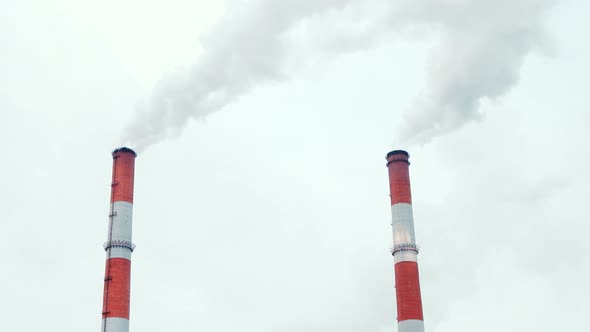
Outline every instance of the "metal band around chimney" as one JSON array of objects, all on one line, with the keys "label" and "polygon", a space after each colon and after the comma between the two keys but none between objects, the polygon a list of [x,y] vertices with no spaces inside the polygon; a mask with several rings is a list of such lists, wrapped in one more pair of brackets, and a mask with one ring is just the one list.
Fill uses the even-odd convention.
[{"label": "metal band around chimney", "polygon": [[405,244],[401,244],[395,245],[391,251],[392,253],[392,255],[394,255],[398,252],[408,251],[415,252],[417,255],[419,252],[420,247],[417,245],[413,243],[407,243]]},{"label": "metal band around chimney", "polygon": [[103,248],[104,248],[106,252],[109,248],[116,247],[121,247],[130,249],[133,252],[136,246],[132,242],[128,241],[120,240],[114,240],[112,241],[108,241],[103,244]]}]

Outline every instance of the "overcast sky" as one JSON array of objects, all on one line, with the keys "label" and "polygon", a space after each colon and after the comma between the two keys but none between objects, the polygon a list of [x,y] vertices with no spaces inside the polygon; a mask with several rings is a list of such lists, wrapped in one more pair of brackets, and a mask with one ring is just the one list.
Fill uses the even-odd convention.
[{"label": "overcast sky", "polygon": [[[239,3],[206,0],[130,1],[0,1],[0,146],[2,153],[0,248],[4,254],[0,277],[2,331],[99,331],[110,191],[111,151],[128,140],[142,149],[136,161],[131,300],[131,331],[236,331],[279,332],[320,331],[381,332],[397,330],[388,184],[385,153],[401,147],[409,151],[415,222],[426,331],[580,331],[590,308],[589,221],[585,205],[590,196],[588,167],[590,146],[588,80],[590,70],[589,5],[582,1],[566,0],[531,11],[538,1],[518,0],[514,11],[501,0],[501,31],[473,28],[488,12],[484,1],[425,1],[427,12],[407,12],[410,23],[389,25],[376,0],[358,8],[360,1],[322,0],[317,8],[278,6],[287,19],[267,25],[256,17],[267,17],[263,0]],[[157,96],[179,78],[195,74],[198,87],[225,97],[204,109],[197,93],[189,98],[199,107],[165,109],[170,115],[159,119]],[[260,61],[261,71],[227,72],[223,55],[228,52]],[[517,38],[511,31],[518,21],[540,33]],[[252,38],[255,48],[246,54],[231,38]],[[443,11],[445,3],[469,4],[470,11]],[[221,78],[205,84],[199,78],[219,71]],[[246,18],[231,26],[238,9]],[[268,33],[268,28],[283,28],[279,37]],[[421,132],[415,140],[407,137],[414,129]],[[194,85],[185,84],[182,91],[192,92]],[[459,101],[452,92],[469,96]]]}]

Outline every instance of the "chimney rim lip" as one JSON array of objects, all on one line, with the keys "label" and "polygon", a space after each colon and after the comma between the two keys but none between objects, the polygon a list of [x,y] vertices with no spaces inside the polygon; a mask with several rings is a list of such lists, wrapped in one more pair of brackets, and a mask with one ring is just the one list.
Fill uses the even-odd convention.
[{"label": "chimney rim lip", "polygon": [[408,159],[409,157],[409,153],[407,151],[403,150],[394,150],[387,153],[386,158],[387,159],[388,159],[392,156],[402,154],[400,155],[405,155]]},{"label": "chimney rim lip", "polygon": [[112,155],[114,158],[117,153],[130,153],[135,157],[137,157],[137,153],[132,149],[127,147],[121,147],[114,150],[113,149]]}]

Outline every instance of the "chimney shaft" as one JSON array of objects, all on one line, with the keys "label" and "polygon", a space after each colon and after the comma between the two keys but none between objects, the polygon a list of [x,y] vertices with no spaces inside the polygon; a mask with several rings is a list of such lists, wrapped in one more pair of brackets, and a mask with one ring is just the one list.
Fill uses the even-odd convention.
[{"label": "chimney shaft", "polygon": [[106,263],[104,283],[102,318],[102,332],[129,332],[130,279],[131,255],[135,246],[132,242],[132,214],[134,179],[134,169],[136,154],[133,150],[124,147],[112,151],[113,161],[110,208],[108,234],[104,247],[106,254]]},{"label": "chimney shaft", "polygon": [[394,246],[392,252],[394,257],[395,269],[398,332],[424,332],[423,316],[417,259],[418,247],[415,240],[409,172],[409,154],[402,150],[396,150],[388,153],[386,157],[389,176],[392,215],[393,241]]}]

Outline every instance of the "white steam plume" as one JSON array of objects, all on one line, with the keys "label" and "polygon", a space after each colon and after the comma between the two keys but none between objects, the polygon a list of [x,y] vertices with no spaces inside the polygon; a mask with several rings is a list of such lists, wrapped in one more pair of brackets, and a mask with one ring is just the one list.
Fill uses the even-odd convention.
[{"label": "white steam plume", "polygon": [[250,0],[235,4],[217,26],[202,42],[204,53],[190,70],[169,75],[158,83],[149,99],[138,106],[133,120],[127,127],[123,139],[139,151],[164,139],[178,135],[191,118],[201,118],[220,109],[259,84],[289,78],[287,66],[302,56],[291,53],[288,33],[306,20],[330,13],[349,14],[355,20],[337,38],[338,48],[322,39],[327,45],[319,45],[322,51],[340,54],[357,50],[379,42],[389,33],[408,26],[425,26],[439,33],[442,42],[431,52],[426,90],[416,98],[415,105],[405,115],[405,123],[399,138],[408,143],[426,143],[436,136],[459,128],[465,123],[480,116],[478,108],[481,100],[498,98],[508,91],[518,80],[520,68],[526,56],[543,42],[542,15],[551,1],[547,0],[333,0]]},{"label": "white steam plume", "polygon": [[546,39],[541,19],[545,10],[549,7],[552,1],[540,0],[520,0],[516,1],[504,0],[489,1],[457,0],[431,0],[429,1],[413,1],[402,11],[413,23],[433,24],[440,28],[441,43],[431,52],[428,66],[427,88],[416,98],[414,107],[405,114],[405,122],[399,138],[409,143],[425,144],[437,136],[458,129],[467,122],[482,117],[478,107],[483,99],[494,100],[507,92],[518,82],[520,69],[527,55],[532,51],[545,45]]}]

